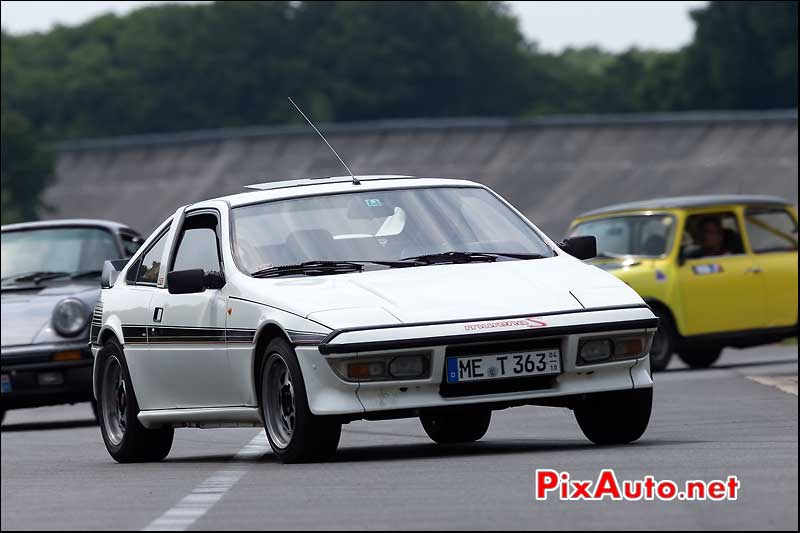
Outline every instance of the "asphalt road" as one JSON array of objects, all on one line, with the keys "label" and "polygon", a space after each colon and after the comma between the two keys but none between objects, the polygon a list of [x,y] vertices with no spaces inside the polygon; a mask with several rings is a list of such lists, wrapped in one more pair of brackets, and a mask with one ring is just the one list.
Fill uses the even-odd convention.
[{"label": "asphalt road", "polygon": [[[656,377],[655,406],[649,430],[639,442],[628,446],[596,447],[583,438],[569,410],[523,407],[495,413],[488,435],[477,444],[439,448],[428,440],[416,419],[381,422],[359,422],[345,426],[337,460],[326,464],[280,465],[266,449],[263,431],[254,429],[177,430],[172,452],[162,464],[118,465],[108,457],[87,404],[9,412],[2,430],[1,529],[139,529],[150,527],[209,529],[777,529],[798,530],[798,449],[797,346],[784,345],[726,352],[713,370],[688,371],[678,363]],[[681,482],[691,479],[714,480],[737,474],[741,484],[739,501],[707,502],[670,501],[594,502],[536,501],[533,497],[533,471],[539,467],[569,472],[573,479],[595,479],[602,468],[615,468],[619,479],[640,479],[647,475]]]}]

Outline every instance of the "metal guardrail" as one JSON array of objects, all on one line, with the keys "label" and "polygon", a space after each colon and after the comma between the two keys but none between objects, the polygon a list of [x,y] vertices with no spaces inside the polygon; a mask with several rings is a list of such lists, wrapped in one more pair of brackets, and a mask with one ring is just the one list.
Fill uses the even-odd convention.
[{"label": "metal guardrail", "polygon": [[[525,118],[485,118],[477,117],[430,119],[402,119],[322,124],[319,128],[327,134],[346,134],[463,129],[535,128],[544,127],[601,127],[606,126],[671,125],[739,123],[766,122],[771,123],[781,122],[796,123],[798,119],[798,109],[782,109],[758,111],[697,111],[656,113],[589,115],[559,115]],[[285,126],[257,126],[156,134],[133,135],[108,138],[69,140],[53,144],[56,151],[64,152],[127,148],[174,144],[213,142],[244,138],[299,135],[310,135],[314,132],[304,125],[289,125]]]}]

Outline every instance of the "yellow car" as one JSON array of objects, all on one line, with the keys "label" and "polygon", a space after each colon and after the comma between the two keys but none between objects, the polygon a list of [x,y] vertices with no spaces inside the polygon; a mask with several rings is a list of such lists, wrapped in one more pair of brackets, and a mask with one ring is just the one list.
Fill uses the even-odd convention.
[{"label": "yellow car", "polygon": [[725,346],[744,347],[776,342],[798,334],[798,231],[796,206],[781,198],[761,195],[715,195],[666,198],[616,205],[584,213],[571,223],[570,236],[594,235],[597,240],[598,257],[592,260],[596,266],[609,271],[635,289],[662,319],[651,350],[651,366],[655,371],[665,368],[674,352],[691,368],[712,366]]}]

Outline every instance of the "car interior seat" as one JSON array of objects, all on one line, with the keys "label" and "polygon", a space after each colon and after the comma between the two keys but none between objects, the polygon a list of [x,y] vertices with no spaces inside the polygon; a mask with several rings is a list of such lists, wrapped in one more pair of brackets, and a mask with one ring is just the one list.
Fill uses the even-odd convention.
[{"label": "car interior seat", "polygon": [[663,254],[665,249],[666,241],[665,237],[661,235],[654,234],[649,237],[645,242],[642,248],[642,254],[652,256],[657,256]]},{"label": "car interior seat", "polygon": [[337,245],[332,235],[329,231],[322,229],[306,229],[292,232],[287,238],[285,246],[293,262],[301,262],[313,260],[325,260],[330,261],[344,258],[337,256]]},{"label": "car interior seat", "polygon": [[736,232],[729,228],[725,228],[723,232],[724,233],[723,242],[723,247],[729,251],[733,254],[739,254],[744,253],[744,249],[742,240],[740,235]]}]

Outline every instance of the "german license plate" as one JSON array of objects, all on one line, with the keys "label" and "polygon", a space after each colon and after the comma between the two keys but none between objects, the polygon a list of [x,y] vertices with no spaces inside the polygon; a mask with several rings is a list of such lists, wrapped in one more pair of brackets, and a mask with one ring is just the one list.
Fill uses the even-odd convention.
[{"label": "german license plate", "polygon": [[447,362],[447,383],[454,383],[468,382],[518,377],[549,375],[561,373],[561,365],[560,350],[556,349],[543,350],[457,357],[448,357]]},{"label": "german license plate", "polygon": [[12,392],[12,386],[11,382],[10,375],[6,374],[2,374],[0,377],[0,390],[2,394],[8,394]]}]

